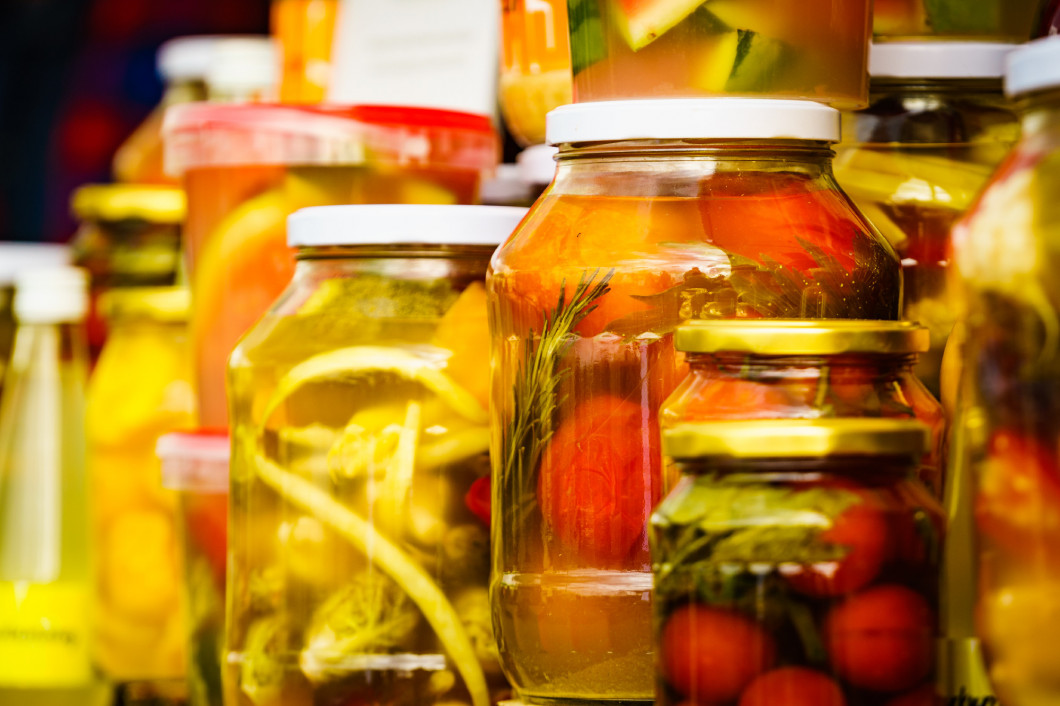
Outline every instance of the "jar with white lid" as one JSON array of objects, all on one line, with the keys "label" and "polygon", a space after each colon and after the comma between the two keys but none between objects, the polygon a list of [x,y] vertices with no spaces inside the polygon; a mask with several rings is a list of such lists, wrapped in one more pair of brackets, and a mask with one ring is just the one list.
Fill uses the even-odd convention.
[{"label": "jar with white lid", "polygon": [[871,87],[869,108],[844,115],[844,142],[837,148],[836,177],[867,217],[890,241],[902,259],[904,282],[903,318],[926,325],[931,335],[931,347],[919,360],[916,373],[937,397],[940,393],[939,379],[942,353],[955,320],[958,293],[948,269],[951,257],[949,235],[953,223],[963,214],[1017,139],[1019,130],[1015,110],[1002,94],[1001,80],[1005,58],[1016,45],[984,42],[922,42],[875,43],[870,54]]},{"label": "jar with white lid", "polygon": [[673,331],[685,321],[698,318],[898,318],[901,288],[898,258],[838,188],[832,174],[830,144],[839,138],[839,113],[812,102],[722,98],[591,103],[564,106],[549,114],[549,141],[559,146],[555,179],[492,261],[489,281],[493,354],[491,420],[494,436],[494,569],[491,589],[505,671],[524,702],[651,701],[654,693],[650,602],[651,574],[645,525],[663,485],[656,412],[688,370],[674,346]]},{"label": "jar with white lid", "polygon": [[478,206],[365,205],[307,208],[289,218],[288,241],[299,256],[292,284],[232,353],[228,376],[232,441],[225,702],[234,706],[327,703],[383,703],[406,706],[449,703],[489,706],[508,693],[492,634],[488,596],[490,504],[488,402],[489,349],[484,278],[490,255],[525,215],[525,209]]}]

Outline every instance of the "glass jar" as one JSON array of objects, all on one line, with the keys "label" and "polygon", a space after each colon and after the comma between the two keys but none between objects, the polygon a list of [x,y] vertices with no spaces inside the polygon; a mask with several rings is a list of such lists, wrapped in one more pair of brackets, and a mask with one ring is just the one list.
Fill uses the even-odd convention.
[{"label": "glass jar", "polygon": [[502,16],[502,43],[499,97],[506,124],[513,137],[523,146],[539,144],[545,142],[545,114],[551,110],[572,100],[570,47],[568,33],[566,0],[501,0]]},{"label": "glass jar", "polygon": [[569,0],[569,22],[575,101],[584,102],[607,100],[734,95],[816,100],[846,109],[864,106],[867,96],[866,63],[871,21],[870,0],[806,0],[796,3],[785,0],[710,0],[709,4],[693,0],[646,3],[633,0]]},{"label": "glass jar", "polygon": [[193,426],[194,402],[186,327],[190,298],[186,289],[127,288],[108,292],[100,302],[110,333],[88,387],[86,421],[96,564],[96,603],[94,649],[101,669],[112,681],[121,682],[180,678],[184,673],[183,632],[178,600],[180,586],[174,497],[161,487],[154,444],[162,433]]},{"label": "glass jar", "polygon": [[833,420],[686,423],[663,433],[664,448],[681,465],[681,480],[654,512],[651,522],[659,704],[758,704],[801,703],[833,706],[890,703],[933,704],[938,604],[937,574],[944,521],[941,507],[913,475],[918,461],[927,448],[926,428],[910,420],[837,419]]},{"label": "glass jar", "polygon": [[177,432],[165,434],[157,441],[156,452],[161,464],[162,485],[177,496],[183,588],[181,595],[186,663],[188,702],[190,706],[222,706],[221,663],[224,636],[230,439],[226,432],[201,430],[193,432]]},{"label": "glass jar", "polygon": [[811,102],[708,99],[579,104],[559,108],[548,116],[551,141],[560,144],[556,179],[493,259],[488,283],[492,311],[494,470],[494,609],[505,670],[523,700],[652,700],[653,688],[649,597],[652,584],[645,525],[663,484],[656,412],[687,371],[673,344],[673,330],[692,318],[897,318],[901,298],[898,258],[838,189],[831,175],[828,141],[838,138],[836,112]]},{"label": "glass jar", "polygon": [[487,117],[439,110],[374,106],[330,107],[201,104],[177,106],[167,114],[165,133],[168,167],[183,175],[189,203],[186,246],[194,301],[192,331],[200,409],[200,423],[214,428],[228,425],[224,389],[225,363],[236,343],[287,285],[294,271],[294,256],[285,241],[285,218],[298,208],[347,203],[473,203],[481,180],[497,162],[497,140]]},{"label": "glass jar", "polygon": [[960,217],[1019,136],[1016,114],[1000,90],[1005,57],[1014,45],[958,42],[906,42],[873,45],[870,59],[871,97],[868,109],[845,115],[845,140],[837,149],[835,176],[864,213],[891,242],[902,259],[904,279],[903,318],[926,325],[931,334],[931,347],[918,363],[917,373],[936,397],[940,395],[940,360],[959,308],[957,285],[948,273],[951,252],[949,234],[953,223]]},{"label": "glass jar", "polygon": [[233,440],[229,590],[225,704],[264,706],[295,703],[385,703],[397,706],[462,703],[488,706],[507,693],[492,634],[488,596],[489,548],[488,372],[490,368],[484,279],[490,255],[525,214],[525,209],[477,206],[352,206],[308,209],[291,216],[288,238],[300,253],[292,285],[233,352],[229,372]]},{"label": "glass jar", "polygon": [[109,289],[119,287],[172,286],[177,283],[181,254],[181,229],[185,216],[185,196],[180,189],[163,186],[117,185],[89,185],[78,188],[72,196],[71,207],[81,224],[71,244],[73,260],[75,264],[88,270],[90,275],[90,306],[87,325],[90,360],[97,360],[106,337],[106,327],[98,306],[99,296]]},{"label": "glass jar", "polygon": [[693,322],[678,329],[674,338],[675,349],[685,353],[689,373],[659,411],[660,426],[664,431],[681,423],[729,420],[812,419],[842,417],[918,419],[931,431],[931,445],[917,474],[940,500],[942,495],[945,416],[941,406],[912,372],[918,354],[928,348],[928,331],[912,323],[875,321],[779,321],[732,320]]},{"label": "glass jar", "polygon": [[330,79],[333,40],[339,4],[338,0],[273,0],[270,7],[270,22],[272,33],[279,44],[282,61],[282,69],[279,90],[279,101],[289,104],[315,104],[325,101]]},{"label": "glass jar", "polygon": [[873,27],[874,36],[878,40],[921,38],[944,39],[972,39],[1018,43],[1026,41],[1030,37],[1040,0],[875,0]]},{"label": "glass jar", "polygon": [[1050,37],[1016,50],[1010,57],[1006,80],[1006,93],[1022,100],[1022,138],[966,216],[953,228],[954,260],[968,296],[964,325],[963,371],[958,422],[968,447],[959,451],[969,458],[976,482],[973,511],[978,531],[978,588],[977,621],[991,680],[1002,703],[1019,706],[1054,703],[1060,695],[1060,656],[1052,646],[1060,627],[1060,378],[1060,218],[1056,196],[1060,178],[1060,70],[1060,38]]}]

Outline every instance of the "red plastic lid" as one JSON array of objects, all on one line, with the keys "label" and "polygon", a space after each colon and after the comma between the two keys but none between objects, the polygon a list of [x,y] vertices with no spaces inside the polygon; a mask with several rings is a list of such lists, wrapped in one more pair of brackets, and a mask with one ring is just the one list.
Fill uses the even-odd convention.
[{"label": "red plastic lid", "polygon": [[492,170],[499,160],[499,141],[487,116],[435,109],[391,106],[302,106],[263,104],[225,104],[193,103],[172,106],[166,111],[163,129],[166,170],[175,175],[200,167],[251,165],[352,165],[382,163],[400,166],[444,168],[484,172]]},{"label": "red plastic lid", "polygon": [[161,461],[163,486],[174,490],[201,493],[228,493],[230,439],[227,430],[204,429],[195,431],[169,433],[160,437],[156,446],[156,454]]}]

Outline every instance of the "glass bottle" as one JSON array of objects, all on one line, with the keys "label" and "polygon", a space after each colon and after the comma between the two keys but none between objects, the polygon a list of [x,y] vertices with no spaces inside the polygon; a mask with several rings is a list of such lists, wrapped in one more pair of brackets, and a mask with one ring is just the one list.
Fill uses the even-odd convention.
[{"label": "glass bottle", "polygon": [[955,262],[968,298],[964,321],[963,355],[951,358],[964,364],[958,401],[958,429],[975,482],[971,500],[977,535],[977,631],[982,639],[989,675],[1001,703],[1013,706],[1035,706],[1055,703],[1060,696],[1060,657],[1052,645],[1060,628],[1060,336],[1060,212],[1056,196],[1060,180],[1060,38],[1050,36],[1012,52],[1006,74],[1006,92],[1021,102],[1022,138],[968,213],[953,229]]},{"label": "glass bottle", "polygon": [[373,703],[409,706],[460,704],[488,706],[509,694],[493,639],[488,595],[490,503],[488,401],[489,340],[484,279],[490,255],[523,217],[525,209],[477,206],[360,205],[303,209],[289,219],[289,243],[299,249],[295,275],[287,291],[237,346],[228,363],[232,441],[225,701],[230,706],[277,706],[295,703]]},{"label": "glass bottle", "polygon": [[864,110],[844,115],[845,140],[837,147],[836,178],[866,216],[888,238],[902,259],[904,280],[903,319],[925,325],[931,333],[931,347],[918,361],[917,373],[933,394],[939,397],[941,358],[959,308],[958,289],[949,270],[951,251],[949,235],[953,223],[963,214],[1018,137],[1018,123],[1014,109],[1001,92],[1001,80],[1005,58],[1015,45],[983,42],[898,42],[872,45],[870,59],[870,106]]},{"label": "glass bottle", "polygon": [[652,700],[653,694],[650,599],[651,576],[646,531],[650,510],[661,497],[662,474],[656,412],[688,370],[673,345],[673,330],[695,318],[898,318],[901,293],[899,263],[893,251],[839,190],[831,173],[829,142],[838,139],[838,112],[810,102],[727,98],[589,103],[561,107],[549,115],[550,140],[560,146],[555,180],[492,261],[489,279],[493,354],[491,421],[494,435],[494,571],[491,579],[498,637],[507,674],[523,700]]},{"label": "glass bottle", "polygon": [[801,703],[828,706],[934,702],[938,598],[938,571],[944,524],[941,505],[914,476],[917,463],[928,447],[927,429],[916,421],[881,419],[689,422],[663,432],[663,446],[681,468],[681,479],[653,514],[651,524],[659,704],[757,704]]},{"label": "glass bottle", "polygon": [[96,675],[90,652],[92,605],[91,544],[89,540],[88,494],[85,472],[84,393],[87,365],[84,319],[87,309],[87,272],[73,267],[25,271],[17,278],[14,311],[18,325],[0,415],[0,703],[24,706],[77,706],[100,703],[107,695]]}]

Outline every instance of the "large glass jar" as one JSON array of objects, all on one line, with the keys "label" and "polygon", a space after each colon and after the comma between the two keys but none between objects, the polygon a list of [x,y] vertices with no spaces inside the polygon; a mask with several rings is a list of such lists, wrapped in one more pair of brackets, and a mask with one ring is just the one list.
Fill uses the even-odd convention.
[{"label": "large glass jar", "polygon": [[919,419],[931,432],[931,445],[917,473],[938,498],[942,498],[945,416],[941,406],[912,372],[918,354],[927,349],[928,330],[910,323],[878,321],[798,321],[722,320],[693,322],[678,329],[673,340],[678,351],[685,352],[689,373],[659,411],[659,420],[663,431],[680,423],[723,420],[818,419],[840,417]]},{"label": "large glass jar", "polygon": [[571,69],[566,0],[501,0],[502,16],[502,59],[499,89],[501,107],[509,130],[518,142],[524,146],[543,143],[545,139],[545,115],[551,110],[572,100]]},{"label": "large glass jar", "polygon": [[1030,38],[1040,0],[875,0],[873,28],[875,38],[879,40],[919,38],[949,39],[970,39],[1009,42],[1023,42]]},{"label": "large glass jar", "polygon": [[237,342],[285,288],[294,272],[294,256],[285,241],[285,218],[299,208],[334,204],[379,203],[469,204],[476,200],[481,179],[497,162],[497,140],[487,117],[440,110],[375,106],[331,107],[199,104],[176,106],[168,112],[165,130],[167,167],[182,174],[188,197],[187,256],[195,306],[191,323],[199,397],[201,425],[220,428],[227,424],[224,378],[226,360]]},{"label": "large glass jar", "polygon": [[1039,40],[1012,53],[1006,79],[1006,92],[1024,100],[1021,141],[953,233],[955,262],[968,296],[959,420],[977,485],[974,495],[974,514],[978,531],[978,630],[984,644],[989,673],[1001,702],[1013,706],[1035,706],[1055,703],[1060,696],[1060,655],[1053,646],[1060,627],[1060,325],[1060,214],[1057,197],[1060,178],[1060,37]]},{"label": "large glass jar", "polygon": [[664,449],[680,463],[681,480],[654,512],[651,522],[659,704],[812,704],[819,706],[934,703],[939,553],[945,519],[938,503],[915,477],[916,464],[927,447],[927,428],[910,420],[837,419],[833,420],[687,423],[663,433]]},{"label": "large glass jar", "polygon": [[525,209],[481,206],[353,206],[307,209],[291,216],[289,239],[300,251],[292,286],[234,350],[229,369],[233,442],[226,663],[226,705],[386,703],[401,706],[460,703],[487,706],[508,693],[492,634],[487,587],[489,569],[488,344],[486,293],[483,282],[491,253],[518,223]]},{"label": "large glass jar", "polygon": [[733,95],[815,100],[846,108],[862,107],[867,99],[866,61],[871,22],[870,0],[712,0],[708,3],[697,0],[569,0],[570,49],[576,102],[608,100]]},{"label": "large glass jar", "polygon": [[88,387],[86,419],[94,546],[97,552],[94,650],[101,669],[111,679],[120,683],[184,677],[183,628],[179,607],[180,584],[174,496],[162,488],[155,448],[159,435],[193,426],[194,416],[190,347],[186,329],[190,299],[186,288],[126,288],[105,293],[101,304],[110,333]]},{"label": "large glass jar", "polygon": [[708,99],[565,105],[549,115],[550,140],[560,145],[556,178],[515,233],[493,258],[489,280],[493,354],[494,563],[492,591],[498,637],[508,676],[524,700],[651,700],[653,692],[647,519],[662,490],[661,454],[656,424],[657,410],[687,371],[673,345],[673,330],[692,318],[897,318],[900,300],[900,274],[897,256],[840,192],[831,175],[828,142],[838,137],[834,110],[808,102]]},{"label": "large glass jar", "polygon": [[957,288],[949,274],[951,226],[964,212],[1019,136],[1015,112],[1000,91],[1005,58],[1014,45],[958,42],[903,42],[873,45],[870,60],[871,83],[870,106],[865,110],[845,115],[845,140],[837,149],[836,178],[862,211],[891,242],[902,259],[904,279],[903,318],[926,325],[931,334],[931,347],[918,363],[917,373],[933,393],[939,396],[941,357],[959,307]]}]

